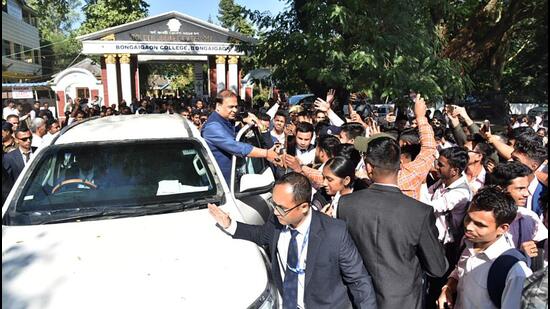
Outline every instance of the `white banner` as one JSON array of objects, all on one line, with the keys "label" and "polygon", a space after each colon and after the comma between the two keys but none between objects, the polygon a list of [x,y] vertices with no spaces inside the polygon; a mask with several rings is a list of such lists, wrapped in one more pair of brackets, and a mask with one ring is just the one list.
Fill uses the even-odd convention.
[{"label": "white banner", "polygon": [[34,98],[32,88],[30,87],[13,87],[12,90],[12,98],[15,99],[23,99]]},{"label": "white banner", "polygon": [[106,54],[115,53],[146,54],[155,54],[196,55],[244,55],[244,52],[237,51],[236,47],[228,43],[206,43],[184,42],[146,42],[124,41],[83,41],[82,54]]}]

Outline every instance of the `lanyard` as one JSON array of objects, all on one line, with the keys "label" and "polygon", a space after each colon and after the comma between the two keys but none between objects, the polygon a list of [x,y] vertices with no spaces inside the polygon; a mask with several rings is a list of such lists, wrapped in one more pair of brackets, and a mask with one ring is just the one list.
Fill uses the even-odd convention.
[{"label": "lanyard", "polygon": [[297,265],[294,267],[290,267],[292,266],[288,265],[288,260],[287,263],[287,269],[299,275],[305,273],[305,262],[304,260],[304,265],[301,269],[300,266],[300,260],[302,256],[304,249],[306,246],[308,241],[310,229],[309,227],[304,237],[303,242],[299,255],[298,254]]}]

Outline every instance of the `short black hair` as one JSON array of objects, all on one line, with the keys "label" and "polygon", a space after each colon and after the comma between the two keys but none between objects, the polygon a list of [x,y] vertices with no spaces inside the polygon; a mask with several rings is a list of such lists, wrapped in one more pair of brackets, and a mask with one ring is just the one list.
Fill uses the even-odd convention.
[{"label": "short black hair", "polygon": [[314,132],[314,128],[312,124],[307,122],[299,122],[296,126],[296,132],[308,133],[308,132],[312,133]]},{"label": "short black hair", "polygon": [[318,141],[317,146],[319,149],[323,151],[331,158],[336,156],[338,151],[338,147],[340,144],[340,140],[336,137],[332,135],[325,135],[318,137]]},{"label": "short black hair", "polygon": [[271,116],[264,112],[260,112],[262,113],[259,113],[258,118],[259,120],[266,121],[271,121]]},{"label": "short black hair", "polygon": [[439,152],[440,156],[445,157],[449,163],[452,168],[457,168],[461,174],[466,168],[469,160],[468,152],[463,147],[454,146],[456,147],[452,147],[443,149]]},{"label": "short black hair", "polygon": [[341,126],[341,131],[345,133],[348,139],[354,139],[359,136],[364,136],[365,134],[365,127],[359,123],[355,122],[349,122],[351,123],[346,123]]},{"label": "short black hair", "polygon": [[510,195],[499,188],[494,186],[487,186],[480,189],[473,197],[468,211],[475,210],[489,211],[493,212],[497,226],[504,224],[511,224],[516,217],[517,213],[517,207],[515,204],[514,200]]},{"label": "short black hair", "polygon": [[284,175],[275,182],[275,185],[290,184],[293,189],[293,201],[299,203],[311,202],[312,191],[312,187],[310,182],[307,177],[301,174],[295,172],[291,172]]},{"label": "short black hair", "polygon": [[275,114],[273,118],[274,119],[276,118],[274,117],[281,116],[285,118],[285,123],[288,118],[287,113],[286,115],[285,111],[281,110],[278,110]]},{"label": "short black hair", "polygon": [[375,167],[385,170],[394,172],[400,170],[400,158],[401,152],[400,148],[398,144],[394,139],[387,137],[381,137],[372,140],[369,142],[365,156],[365,160],[370,164]]},{"label": "short black hair", "polygon": [[531,127],[525,126],[527,127],[520,127],[512,129],[508,136],[507,136],[509,140],[514,140],[518,139],[521,134],[526,133],[535,133],[534,129]]},{"label": "short black hair", "polygon": [[402,141],[406,142],[412,145],[420,144],[420,137],[417,129],[415,128],[408,128],[404,130],[399,134],[399,140]]},{"label": "short black hair", "polygon": [[492,173],[487,175],[486,185],[493,185],[501,187],[503,189],[510,185],[513,180],[520,177],[525,177],[531,174],[532,172],[530,168],[520,162],[514,161],[499,163],[495,168]]},{"label": "short black hair", "polygon": [[401,147],[401,153],[402,155],[406,155],[411,160],[415,160],[416,156],[417,157],[421,150],[421,148],[420,144],[406,144]]},{"label": "short black hair", "polygon": [[525,132],[518,137],[514,146],[514,151],[524,154],[539,165],[541,165],[547,158],[547,148],[543,144],[542,138],[535,133]]}]

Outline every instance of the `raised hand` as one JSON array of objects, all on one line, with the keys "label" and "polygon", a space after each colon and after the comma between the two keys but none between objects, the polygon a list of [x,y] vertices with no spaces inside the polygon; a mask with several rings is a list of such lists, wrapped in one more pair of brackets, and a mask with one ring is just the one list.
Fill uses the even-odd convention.
[{"label": "raised hand", "polygon": [[414,113],[416,118],[423,117],[425,117],[427,108],[426,105],[424,98],[422,98],[420,94],[417,94],[414,101]]},{"label": "raised hand", "polygon": [[301,163],[297,157],[290,155],[286,154],[284,157],[284,161],[286,166],[294,171],[299,172],[301,171]]},{"label": "raised hand", "polygon": [[332,104],[335,98],[335,91],[334,89],[330,89],[327,93],[326,98],[326,102],[330,104],[328,105],[332,105]]},{"label": "raised hand", "polygon": [[325,101],[318,97],[314,103],[315,108],[318,110],[325,112],[325,113],[329,111],[330,109],[331,108],[329,103]]},{"label": "raised hand", "polygon": [[231,219],[228,214],[223,211],[217,206],[214,204],[208,203],[208,206],[209,212],[219,225],[225,229],[229,227],[231,223]]}]

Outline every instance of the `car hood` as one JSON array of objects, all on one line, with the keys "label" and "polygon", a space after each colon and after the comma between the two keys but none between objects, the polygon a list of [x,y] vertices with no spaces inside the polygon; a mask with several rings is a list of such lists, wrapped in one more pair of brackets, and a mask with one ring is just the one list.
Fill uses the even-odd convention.
[{"label": "car hood", "polygon": [[268,277],[265,264],[260,251],[255,244],[241,240],[234,240],[216,227],[213,218],[204,210],[130,218],[30,226],[2,226],[2,308],[236,308],[247,308],[266,288]]}]

